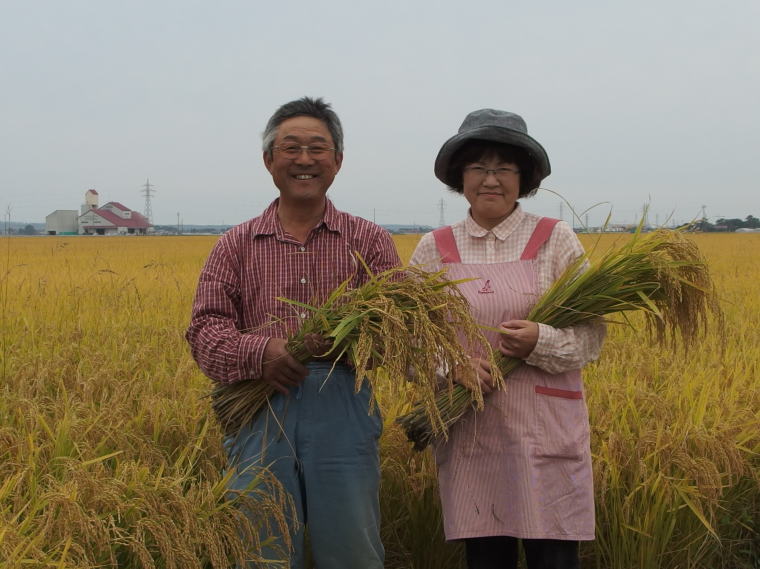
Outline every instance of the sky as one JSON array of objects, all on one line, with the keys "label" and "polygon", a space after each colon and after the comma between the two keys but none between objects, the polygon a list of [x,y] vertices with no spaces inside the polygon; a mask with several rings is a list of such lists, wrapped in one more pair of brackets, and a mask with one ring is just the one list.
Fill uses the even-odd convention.
[{"label": "sky", "polygon": [[758,0],[521,1],[447,0],[285,2],[166,0],[0,0],[0,208],[10,221],[41,222],[55,209],[78,209],[88,188],[97,189],[103,202],[116,200],[137,211],[144,211],[143,185],[153,183],[152,212],[156,224],[236,224],[259,214],[278,194],[261,159],[261,132],[277,106],[305,95],[325,97],[341,118],[345,134],[344,163],[328,194],[338,208],[383,224],[440,225],[465,217],[468,205],[433,176],[433,163],[442,143],[455,134],[467,113],[483,107],[518,112],[527,122],[529,133],[547,149],[553,170],[536,196],[522,202],[526,211],[562,218],[575,224],[635,223],[647,204],[650,224],[684,223],[706,214],[709,219],[760,216],[760,38],[756,31],[760,8]]}]

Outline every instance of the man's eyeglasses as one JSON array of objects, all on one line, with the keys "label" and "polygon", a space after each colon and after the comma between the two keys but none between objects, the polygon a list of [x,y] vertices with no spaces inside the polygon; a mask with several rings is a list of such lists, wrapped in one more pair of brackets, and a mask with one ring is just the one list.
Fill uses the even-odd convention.
[{"label": "man's eyeglasses", "polygon": [[324,145],[306,145],[287,144],[275,146],[273,148],[287,158],[291,159],[295,159],[299,157],[303,151],[306,151],[309,157],[319,160],[327,157],[328,153],[335,150],[335,148]]},{"label": "man's eyeglasses", "polygon": [[505,179],[516,175],[520,173],[520,171],[514,168],[505,167],[493,168],[485,168],[484,166],[476,165],[472,165],[464,167],[464,171],[476,178],[485,178],[489,173],[493,173],[496,178]]}]

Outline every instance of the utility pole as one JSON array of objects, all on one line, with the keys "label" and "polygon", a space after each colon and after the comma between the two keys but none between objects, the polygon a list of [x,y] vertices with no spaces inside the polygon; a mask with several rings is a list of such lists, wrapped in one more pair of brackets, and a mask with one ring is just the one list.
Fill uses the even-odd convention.
[{"label": "utility pole", "polygon": [[442,197],[438,202],[439,210],[439,227],[442,227],[446,225],[444,211],[445,213],[445,202]]},{"label": "utility pole", "polygon": [[6,235],[10,235],[10,228],[12,207],[9,203],[6,207],[5,217],[4,221],[5,227],[5,233]]},{"label": "utility pole", "polygon": [[156,192],[153,189],[154,185],[150,184],[149,179],[146,178],[146,182],[141,191],[145,198],[144,215],[148,221],[151,225],[153,224],[152,211],[151,196]]},{"label": "utility pole", "polygon": [[181,234],[180,223],[180,212],[177,212],[177,235],[179,235]]}]

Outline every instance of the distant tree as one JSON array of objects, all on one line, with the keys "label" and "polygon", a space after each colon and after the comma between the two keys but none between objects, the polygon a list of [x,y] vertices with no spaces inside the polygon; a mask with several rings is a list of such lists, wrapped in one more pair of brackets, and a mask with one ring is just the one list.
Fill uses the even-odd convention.
[{"label": "distant tree", "polygon": [[725,230],[732,232],[739,228],[743,227],[744,223],[741,219],[735,218],[727,219],[721,218],[716,221],[716,225],[725,226]]},{"label": "distant tree", "polygon": [[29,224],[28,224],[24,226],[24,228],[20,230],[20,234],[25,235],[37,235],[37,231],[33,225]]},{"label": "distant tree", "polygon": [[760,228],[760,220],[752,215],[748,215],[745,219],[743,226],[747,228],[757,229]]}]

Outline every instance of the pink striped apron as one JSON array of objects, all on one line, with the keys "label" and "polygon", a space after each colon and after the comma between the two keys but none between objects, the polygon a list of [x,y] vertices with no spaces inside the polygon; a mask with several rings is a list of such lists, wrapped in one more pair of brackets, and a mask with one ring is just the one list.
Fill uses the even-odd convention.
[{"label": "pink striped apron", "polygon": [[[483,412],[470,412],[451,429],[449,440],[435,448],[446,539],[450,540],[498,535],[535,539],[594,540],[594,509],[588,416],[580,370],[552,375],[536,367],[523,364],[506,379],[506,389],[489,394]],[[473,315],[478,322],[493,327],[504,321],[525,318],[540,292],[535,261],[538,251],[549,237],[557,220],[542,217],[518,261],[490,264],[462,264],[451,227],[434,231],[437,247],[451,279],[475,278],[459,286],[472,305]],[[486,331],[489,341],[496,347],[499,333]]]}]

